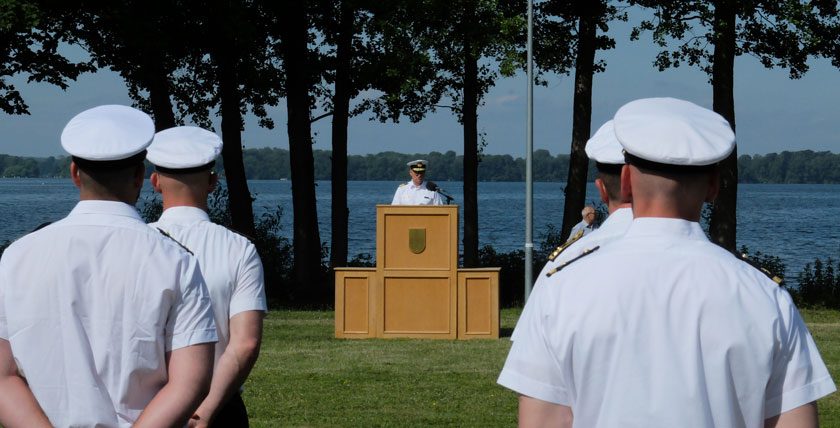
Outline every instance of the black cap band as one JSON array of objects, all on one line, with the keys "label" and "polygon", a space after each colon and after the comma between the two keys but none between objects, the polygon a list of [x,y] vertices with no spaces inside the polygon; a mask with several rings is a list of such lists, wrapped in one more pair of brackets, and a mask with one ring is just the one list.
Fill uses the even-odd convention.
[{"label": "black cap band", "polygon": [[678,174],[706,173],[715,171],[718,167],[718,163],[714,163],[706,165],[677,165],[661,163],[647,160],[633,155],[625,151],[624,154],[626,163],[641,168],[657,172]]},{"label": "black cap band", "polygon": [[128,158],[116,160],[98,161],[81,158],[82,157],[72,156],[72,160],[80,169],[99,170],[113,170],[122,169],[142,164],[146,156],[146,150],[144,150]]},{"label": "black cap band", "polygon": [[186,174],[204,171],[212,169],[215,165],[215,160],[200,166],[188,168],[169,168],[156,165],[155,166],[156,171],[163,173],[172,174]]},{"label": "black cap band", "polygon": [[596,161],[595,164],[598,171],[605,174],[620,175],[622,168],[625,164],[613,164],[601,163]]}]

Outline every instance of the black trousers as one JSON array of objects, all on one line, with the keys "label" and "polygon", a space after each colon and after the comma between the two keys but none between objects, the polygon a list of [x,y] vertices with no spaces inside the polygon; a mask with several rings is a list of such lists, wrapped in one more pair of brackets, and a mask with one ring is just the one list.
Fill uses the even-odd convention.
[{"label": "black trousers", "polygon": [[245,406],[240,394],[236,393],[220,408],[211,425],[211,428],[248,428],[249,426],[248,418]]}]

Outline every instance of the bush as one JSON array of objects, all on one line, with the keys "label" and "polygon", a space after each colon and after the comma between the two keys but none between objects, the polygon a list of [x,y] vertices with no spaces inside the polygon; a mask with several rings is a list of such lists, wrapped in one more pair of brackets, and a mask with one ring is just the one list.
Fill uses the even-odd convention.
[{"label": "bush", "polygon": [[798,307],[840,309],[840,276],[834,272],[840,271],[840,263],[835,270],[834,263],[836,262],[830,257],[824,262],[819,259],[814,260],[813,267],[809,262],[798,276],[799,286],[798,290],[792,290],[791,293]]}]

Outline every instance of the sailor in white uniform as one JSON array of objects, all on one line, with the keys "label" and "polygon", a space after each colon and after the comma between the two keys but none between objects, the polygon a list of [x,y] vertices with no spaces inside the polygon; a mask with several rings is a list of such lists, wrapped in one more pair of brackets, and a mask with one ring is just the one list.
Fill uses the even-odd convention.
[{"label": "sailor in white uniform", "polygon": [[406,163],[408,164],[411,181],[401,184],[396,191],[391,205],[442,205],[443,201],[439,193],[433,189],[429,189],[428,182],[424,182],[428,162],[424,160],[417,160]]},{"label": "sailor in white uniform", "polygon": [[216,345],[214,375],[210,393],[197,409],[191,424],[225,427],[229,426],[248,427],[248,417],[239,391],[258,357],[261,340],[263,319],[267,311],[262,264],[255,246],[248,238],[211,221],[207,213],[207,198],[216,186],[218,178],[211,170],[222,148],[222,140],[214,133],[197,127],[183,126],[160,131],[149,148],[148,159],[157,168],[151,177],[151,182],[156,191],[162,194],[164,211],[159,220],[149,226],[165,231],[191,249],[197,258],[211,296],[219,339]]},{"label": "sailor in white uniform", "polygon": [[85,111],[72,118],[61,134],[62,147],[72,155],[71,177],[80,190],[81,200],[67,217],[19,239],[6,249],[0,262],[0,422],[3,426],[110,427],[146,427],[183,426],[209,390],[214,341],[218,340],[209,296],[195,258],[177,242],[144,224],[134,206],[143,183],[145,150],[154,137],[154,124],[149,116],[128,106],[106,105]]},{"label": "sailor in white uniform", "polygon": [[[595,161],[599,176],[595,181],[602,201],[607,205],[609,215],[599,228],[591,233],[586,235],[580,234],[571,238],[549,255],[549,259],[537,277],[534,287],[538,287],[547,282],[551,274],[559,267],[580,256],[583,252],[595,247],[602,246],[622,236],[634,218],[630,201],[622,199],[620,178],[621,170],[624,164],[623,150],[614,133],[613,123],[611,119],[600,127],[596,132],[587,142],[585,149],[588,157]],[[523,323],[530,314],[531,306],[526,306],[517,323]],[[518,329],[515,329],[510,340],[515,340],[518,335]]]},{"label": "sailor in white uniform", "polygon": [[636,100],[620,108],[614,119],[615,134],[626,151],[627,166],[622,169],[622,196],[632,200],[634,219],[624,236],[566,265],[530,296],[533,313],[522,325],[497,382],[521,394],[519,410],[520,427],[553,425],[564,427],[765,427],[817,427],[816,400],[836,390],[813,340],[787,292],[759,270],[709,241],[698,223],[703,202],[715,199],[719,182],[716,164],[727,157],[734,149],[734,135],[727,121],[718,114],[685,101],[668,98]]},{"label": "sailor in white uniform", "polygon": [[547,278],[546,274],[554,269],[559,265],[575,258],[588,248],[592,248],[609,242],[623,235],[633,219],[632,209],[630,201],[622,199],[620,176],[624,161],[623,149],[615,136],[612,119],[599,128],[596,132],[588,141],[585,148],[588,157],[595,161],[599,177],[595,180],[602,202],[607,205],[609,215],[597,230],[569,241],[562,246],[557,248],[549,257],[549,261],[538,276],[537,281]]}]

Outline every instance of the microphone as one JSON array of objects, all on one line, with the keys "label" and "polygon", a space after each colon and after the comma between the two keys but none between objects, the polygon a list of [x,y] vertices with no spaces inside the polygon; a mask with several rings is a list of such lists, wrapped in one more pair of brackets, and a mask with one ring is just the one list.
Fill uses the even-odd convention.
[{"label": "microphone", "polygon": [[443,189],[433,182],[427,180],[426,184],[426,188],[431,191],[436,192],[445,197],[447,201],[447,206],[454,198],[446,194],[444,189]]}]

